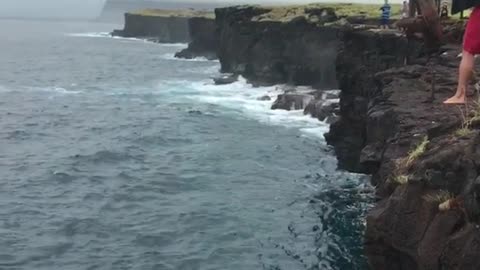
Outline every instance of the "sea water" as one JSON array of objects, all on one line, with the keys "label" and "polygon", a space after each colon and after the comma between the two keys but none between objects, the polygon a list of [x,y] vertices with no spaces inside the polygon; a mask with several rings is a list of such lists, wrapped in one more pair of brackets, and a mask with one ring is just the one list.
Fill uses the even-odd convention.
[{"label": "sea water", "polygon": [[[0,269],[227,269],[238,270],[269,269],[364,269],[362,242],[365,212],[371,204],[372,192],[366,177],[338,171],[334,154],[323,138],[329,126],[298,111],[270,110],[273,100],[281,91],[279,86],[253,88],[242,78],[231,85],[215,86],[210,78],[219,75],[220,62],[202,59],[180,60],[172,56],[187,44],[164,45],[132,39],[111,38],[107,32],[119,26],[97,23],[2,20],[0,56]],[[271,101],[259,101],[265,95],[272,97]]]}]

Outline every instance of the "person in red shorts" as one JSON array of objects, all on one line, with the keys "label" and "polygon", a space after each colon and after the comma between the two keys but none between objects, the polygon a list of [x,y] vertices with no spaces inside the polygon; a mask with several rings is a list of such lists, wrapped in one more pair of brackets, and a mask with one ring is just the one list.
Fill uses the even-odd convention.
[{"label": "person in red shorts", "polygon": [[463,45],[462,60],[460,64],[459,71],[459,76],[457,89],[456,94],[452,97],[443,102],[446,104],[464,104],[466,100],[466,95],[468,84],[474,68],[475,55],[480,54],[480,6],[476,6],[470,16],[465,32]]}]

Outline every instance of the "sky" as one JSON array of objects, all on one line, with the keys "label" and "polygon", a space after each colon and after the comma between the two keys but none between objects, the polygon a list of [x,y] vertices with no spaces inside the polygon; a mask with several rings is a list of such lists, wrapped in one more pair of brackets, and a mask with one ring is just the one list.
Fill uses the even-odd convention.
[{"label": "sky", "polygon": [[[309,0],[153,0],[159,2],[178,2],[201,3],[215,3],[220,5],[228,3],[228,4],[233,3],[237,3],[241,4],[246,3],[260,4],[267,3],[293,4],[298,4],[296,3],[304,4],[316,2],[344,2],[367,3],[376,3],[380,4],[384,2],[383,0],[325,0],[321,1]],[[392,1],[395,2],[400,2],[403,0]]]},{"label": "sky", "polygon": [[32,17],[41,18],[49,18],[53,17],[58,18],[94,18],[100,14],[106,1],[107,0],[0,0],[0,17],[13,17],[28,18]]}]

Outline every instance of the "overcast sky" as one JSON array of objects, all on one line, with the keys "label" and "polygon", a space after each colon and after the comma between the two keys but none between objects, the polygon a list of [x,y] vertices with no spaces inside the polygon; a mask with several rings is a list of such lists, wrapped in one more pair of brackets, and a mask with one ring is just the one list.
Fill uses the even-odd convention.
[{"label": "overcast sky", "polygon": [[[283,3],[287,4],[300,3],[306,4],[304,3],[323,2],[329,2],[329,0],[320,1],[310,0],[153,0],[159,2],[177,2],[200,3],[214,3],[222,5],[228,3],[228,4],[233,3],[252,3],[256,4],[269,3]],[[372,3],[383,3],[383,0],[330,0],[330,2],[341,2]],[[392,2],[398,2],[402,0],[396,0]],[[120,0],[123,1],[125,0]]]}]

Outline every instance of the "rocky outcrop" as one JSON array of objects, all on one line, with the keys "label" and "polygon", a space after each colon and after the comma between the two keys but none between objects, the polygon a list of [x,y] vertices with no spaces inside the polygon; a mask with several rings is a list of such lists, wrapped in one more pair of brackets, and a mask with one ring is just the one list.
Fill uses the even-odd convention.
[{"label": "rocky outcrop", "polygon": [[189,17],[179,16],[160,16],[145,14],[125,13],[125,24],[123,30],[116,30],[111,34],[116,36],[142,38],[161,43],[186,43],[190,41],[189,29],[188,24]]},{"label": "rocky outcrop", "polygon": [[[329,133],[325,136],[328,143],[334,145],[340,168],[355,172],[372,173],[378,166],[378,162],[362,156],[362,150],[369,143],[368,139],[376,143],[381,143],[387,139],[390,134],[379,134],[375,137],[368,137],[367,116],[370,101],[378,92],[378,86],[374,79],[376,73],[390,68],[402,66],[417,59],[422,53],[422,44],[412,41],[408,42],[405,38],[401,37],[397,33],[388,31],[384,32],[373,30],[343,30],[338,48],[336,66],[336,73],[341,93],[341,119],[332,125]],[[387,119],[389,114],[379,119],[391,123],[394,119]]]},{"label": "rocky outcrop", "polygon": [[[322,17],[300,15],[289,21],[281,21],[269,19],[270,9],[247,6],[215,9],[220,43],[218,50],[218,54],[223,72],[242,74],[245,78],[257,84],[271,84],[286,83],[296,85],[308,85],[317,88],[336,88],[335,65],[338,29],[331,27],[319,27],[318,23],[323,23]],[[325,13],[326,18],[330,18],[329,13]]]},{"label": "rocky outcrop", "polygon": [[[365,140],[372,142],[366,145],[362,152],[367,152],[376,147],[375,161],[379,167],[374,173],[373,180],[377,187],[380,201],[370,213],[367,220],[366,249],[373,269],[478,269],[480,263],[472,258],[480,256],[480,246],[475,242],[479,235],[478,225],[479,212],[478,181],[480,140],[479,133],[472,125],[467,131],[462,131],[463,118],[461,108],[444,106],[441,102],[451,94],[456,84],[455,67],[458,61],[455,57],[458,51],[446,53],[451,56],[432,59],[429,67],[417,65],[391,69],[377,74],[375,78],[381,90],[371,102],[367,113],[367,121],[376,125],[366,125],[371,131]],[[393,130],[384,142],[373,146],[376,133],[385,133],[386,130]],[[440,211],[438,206],[450,200],[458,200],[456,205]],[[435,91],[432,101],[432,80]],[[388,114],[382,122],[378,120]],[[458,242],[460,237],[466,242]],[[387,119],[393,122],[387,124]],[[424,147],[418,147],[423,143]]]},{"label": "rocky outcrop", "polygon": [[187,48],[177,53],[174,57],[190,59],[198,57],[204,57],[210,60],[217,59],[217,54],[219,41],[217,31],[217,26],[214,18],[209,18],[195,17],[188,20],[189,34],[191,41]]},{"label": "rocky outcrop", "polygon": [[317,94],[315,99],[310,101],[304,110],[304,114],[308,114],[315,118],[319,119],[321,121],[327,121],[327,123],[333,123],[337,121],[340,113],[339,106],[339,90],[328,90],[326,91],[322,91],[318,94]]},{"label": "rocky outcrop", "polygon": [[419,43],[408,43],[403,37],[380,32],[346,31],[343,36],[337,60],[337,75],[342,92],[341,97],[340,120],[334,123],[325,138],[335,147],[341,166],[352,171],[371,173],[373,183],[377,188],[378,202],[368,215],[365,248],[372,269],[478,269],[479,263],[474,258],[480,255],[478,223],[480,216],[478,191],[480,183],[479,172],[480,137],[474,123],[464,120],[470,118],[464,107],[444,106],[441,102],[455,90],[459,49],[443,48],[429,59]]},{"label": "rocky outcrop", "polygon": [[[452,93],[456,83],[457,55],[460,51],[454,47],[445,47],[427,57],[427,51],[420,42],[407,40],[396,31],[360,30],[350,25],[353,21],[343,20],[347,23],[318,24],[306,15],[290,14],[290,20],[274,20],[270,9],[249,7],[223,8],[216,11],[220,42],[218,53],[223,71],[242,75],[254,83],[267,84],[285,83],[293,85],[307,85],[325,89],[338,86],[341,90],[339,107],[327,107],[317,91],[310,93],[287,92],[279,96],[274,107],[285,109],[300,109],[322,120],[331,115],[340,117],[332,125],[326,139],[334,147],[341,168],[351,171],[372,174],[372,182],[377,188],[378,202],[368,215],[365,239],[365,249],[371,268],[380,270],[441,269],[478,269],[480,252],[480,148],[480,108],[476,107],[471,119],[465,108],[444,106],[441,101]],[[446,29],[454,42],[458,42],[458,31]]]}]

